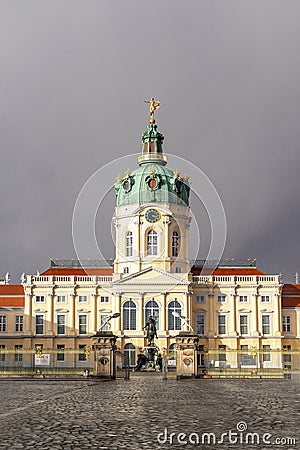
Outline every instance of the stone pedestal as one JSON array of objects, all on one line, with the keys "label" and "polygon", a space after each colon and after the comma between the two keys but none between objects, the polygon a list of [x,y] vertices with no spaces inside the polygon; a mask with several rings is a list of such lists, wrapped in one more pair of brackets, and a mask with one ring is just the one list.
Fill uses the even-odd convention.
[{"label": "stone pedestal", "polygon": [[176,339],[177,361],[177,378],[193,378],[197,377],[197,345],[199,340],[198,336],[189,332],[180,332]]},{"label": "stone pedestal", "polygon": [[116,348],[116,341],[117,337],[110,331],[99,331],[93,338],[94,342],[93,343],[92,348],[94,352],[94,378],[111,379],[116,379],[116,358],[115,354]]}]

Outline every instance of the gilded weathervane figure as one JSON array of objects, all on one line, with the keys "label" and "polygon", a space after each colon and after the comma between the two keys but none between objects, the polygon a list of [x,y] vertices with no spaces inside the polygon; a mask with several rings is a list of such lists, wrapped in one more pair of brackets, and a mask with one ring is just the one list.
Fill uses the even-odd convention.
[{"label": "gilded weathervane figure", "polygon": [[160,105],[160,101],[158,99],[156,102],[154,98],[149,99],[151,100],[147,100],[143,101],[150,104],[150,124],[154,124],[155,122],[154,116],[154,112],[158,109],[159,109]]}]

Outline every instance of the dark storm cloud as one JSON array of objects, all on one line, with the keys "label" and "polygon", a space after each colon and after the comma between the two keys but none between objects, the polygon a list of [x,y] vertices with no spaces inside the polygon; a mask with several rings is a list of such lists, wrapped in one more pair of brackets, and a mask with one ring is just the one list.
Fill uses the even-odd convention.
[{"label": "dark storm cloud", "polygon": [[[146,125],[147,113],[143,100],[153,95],[161,100],[162,106],[157,116],[160,128],[166,136],[165,150],[191,160],[205,172],[214,183],[223,201],[228,221],[228,240],[224,256],[242,258],[256,256],[261,267],[270,273],[281,271],[290,276],[300,268],[298,231],[300,227],[298,192],[299,188],[300,98],[300,61],[299,57],[300,31],[300,5],[298,1],[174,1],[116,1],[110,2],[88,1],[30,1],[24,2],[2,1],[0,8],[0,85],[1,205],[0,274],[10,271],[16,278],[24,271],[28,273],[46,268],[50,257],[74,257],[71,232],[72,209],[82,185],[95,170],[111,159],[139,151],[141,134]],[[103,231],[98,234],[108,240],[111,226],[100,220]],[[113,249],[107,244],[107,255]]]}]

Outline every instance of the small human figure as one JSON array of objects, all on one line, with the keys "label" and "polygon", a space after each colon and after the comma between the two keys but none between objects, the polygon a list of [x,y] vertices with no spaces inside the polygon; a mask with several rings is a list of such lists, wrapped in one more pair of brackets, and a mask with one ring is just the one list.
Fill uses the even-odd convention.
[{"label": "small human figure", "polygon": [[157,356],[156,363],[157,367],[158,365],[161,372],[162,370],[162,356],[160,352]]}]

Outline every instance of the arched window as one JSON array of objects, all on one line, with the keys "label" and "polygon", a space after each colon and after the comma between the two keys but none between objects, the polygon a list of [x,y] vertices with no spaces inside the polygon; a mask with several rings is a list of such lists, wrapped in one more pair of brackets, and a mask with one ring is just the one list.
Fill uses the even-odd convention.
[{"label": "arched window", "polygon": [[133,235],[131,231],[128,231],[126,234],[126,256],[129,257],[133,255]]},{"label": "arched window", "polygon": [[125,274],[129,274],[129,267],[124,267],[123,273]]},{"label": "arched window", "polygon": [[156,322],[156,328],[159,329],[159,307],[158,303],[154,300],[151,300],[147,302],[145,306],[145,322],[147,323],[149,319],[150,316],[153,317]]},{"label": "arched window", "polygon": [[147,255],[157,255],[158,245],[157,232],[153,230],[150,230],[147,235]]},{"label": "arched window", "polygon": [[136,307],[135,303],[131,300],[127,301],[123,304],[123,330],[136,330]]},{"label": "arched window", "polygon": [[176,300],[169,302],[168,309],[168,329],[171,330],[181,330],[181,320],[179,316],[180,314],[181,316],[181,307],[180,303]]},{"label": "arched window", "polygon": [[124,367],[128,367],[128,366],[132,367],[136,366],[136,350],[135,346],[131,343],[129,343],[125,345],[124,350]]},{"label": "arched window", "polygon": [[177,257],[179,253],[179,233],[176,231],[175,230],[172,234],[172,255],[173,257]]}]

